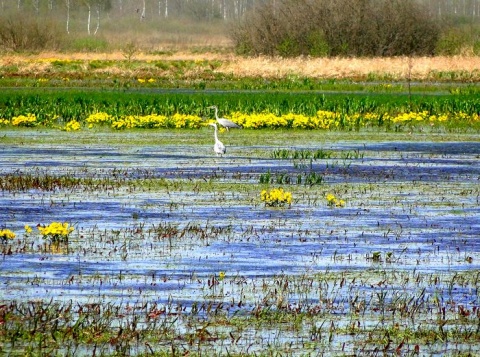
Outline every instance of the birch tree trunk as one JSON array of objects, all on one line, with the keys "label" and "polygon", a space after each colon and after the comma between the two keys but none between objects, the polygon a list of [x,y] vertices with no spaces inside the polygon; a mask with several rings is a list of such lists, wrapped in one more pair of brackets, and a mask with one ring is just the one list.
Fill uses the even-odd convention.
[{"label": "birch tree trunk", "polygon": [[67,10],[66,27],[67,34],[70,34],[69,28],[70,16],[70,0],[65,0]]},{"label": "birch tree trunk", "polygon": [[143,8],[142,10],[140,19],[141,21],[145,19],[146,13],[146,0],[143,0]]},{"label": "birch tree trunk", "polygon": [[100,12],[99,5],[97,5],[97,10],[96,8],[97,16],[97,24],[96,28],[94,32],[94,35],[96,35],[99,29],[100,25]]},{"label": "birch tree trunk", "polygon": [[89,36],[91,33],[90,29],[91,17],[91,5],[89,4],[87,4],[88,11],[87,26],[87,32]]}]

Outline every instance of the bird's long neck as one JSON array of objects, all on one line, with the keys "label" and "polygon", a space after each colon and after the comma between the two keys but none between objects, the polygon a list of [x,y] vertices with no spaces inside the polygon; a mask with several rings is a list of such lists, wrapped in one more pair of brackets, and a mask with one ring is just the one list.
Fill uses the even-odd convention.
[{"label": "bird's long neck", "polygon": [[220,141],[219,140],[217,134],[217,128],[218,127],[214,126],[214,137],[216,142]]},{"label": "bird's long neck", "polygon": [[220,119],[218,117],[218,108],[217,107],[213,108],[215,109],[215,115],[216,119]]}]

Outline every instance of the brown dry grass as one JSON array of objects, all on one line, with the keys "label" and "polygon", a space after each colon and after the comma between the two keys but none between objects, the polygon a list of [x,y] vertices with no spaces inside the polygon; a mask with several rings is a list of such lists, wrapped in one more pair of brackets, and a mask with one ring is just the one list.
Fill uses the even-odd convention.
[{"label": "brown dry grass", "polygon": [[363,59],[357,58],[329,58],[311,59],[307,58],[285,59],[275,59],[260,57],[251,59],[238,58],[222,67],[222,71],[240,76],[284,77],[290,75],[298,75],[303,77],[324,78],[363,78],[371,74],[375,74],[377,78],[383,76],[394,79],[406,78],[410,72],[411,78],[420,79],[426,79],[434,72],[467,72],[471,73],[480,72],[480,59],[476,57],[431,57],[409,58],[404,57],[390,58],[367,58]]},{"label": "brown dry grass", "polygon": [[[374,78],[405,79],[410,75],[411,79],[425,79],[432,78],[432,73],[447,72],[470,73],[473,80],[480,80],[480,58],[472,56],[440,57],[427,57],[409,58],[405,57],[387,58],[296,58],[290,59],[263,57],[248,58],[237,56],[231,53],[212,53],[176,52],[172,54],[155,55],[139,52],[134,55],[133,59],[137,61],[182,60],[215,60],[223,63],[215,71],[241,77],[281,78],[289,76],[336,79],[353,78],[365,78],[370,75],[374,75]],[[0,66],[17,66],[19,73],[37,71],[41,73],[52,59],[89,61],[94,60],[126,60],[125,55],[121,52],[114,52],[110,53],[44,53],[37,55],[5,55],[0,58]],[[122,73],[120,68],[118,74]]]}]

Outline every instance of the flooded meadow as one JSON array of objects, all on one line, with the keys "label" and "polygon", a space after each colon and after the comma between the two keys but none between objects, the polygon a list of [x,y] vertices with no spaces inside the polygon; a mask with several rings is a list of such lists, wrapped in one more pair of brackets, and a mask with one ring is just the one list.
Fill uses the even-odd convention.
[{"label": "flooded meadow", "polygon": [[[0,141],[0,227],[15,231],[16,239],[0,241],[0,352],[10,355],[287,355],[476,355],[480,339],[480,140],[456,141],[401,140],[397,141],[352,139],[322,140],[306,131],[296,131],[293,145],[286,131],[271,140],[249,140],[249,131],[221,133],[228,150],[225,156],[216,156],[209,141],[212,132],[204,128],[182,143],[154,144],[155,136],[175,135],[175,131],[148,133],[149,141],[133,143],[143,132],[115,133],[117,141],[108,140],[109,132],[97,132],[95,142],[72,139],[88,134],[51,131],[2,131]],[[43,237],[36,227],[64,221],[75,227],[66,242],[55,243]],[[264,188],[281,188],[292,193],[292,204],[282,207],[268,207],[259,196]],[[330,205],[326,197],[330,194],[342,200],[344,205]]]}]

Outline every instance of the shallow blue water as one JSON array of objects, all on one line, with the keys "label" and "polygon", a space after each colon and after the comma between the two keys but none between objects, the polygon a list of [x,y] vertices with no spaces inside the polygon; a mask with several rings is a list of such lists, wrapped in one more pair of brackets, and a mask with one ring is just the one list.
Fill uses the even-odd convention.
[{"label": "shallow blue water", "polygon": [[[434,143],[396,142],[371,144],[355,143],[335,144],[326,149],[362,151],[364,157],[350,160],[334,159],[306,162],[307,169],[324,175],[324,184],[310,187],[307,197],[298,197],[290,209],[268,209],[242,191],[226,193],[169,189],[151,192],[123,187],[92,191],[79,188],[53,191],[0,192],[0,225],[13,230],[22,238],[24,225],[47,224],[52,221],[67,221],[76,225],[76,231],[71,238],[68,252],[51,252],[37,235],[12,244],[13,254],[3,256],[0,262],[1,298],[26,300],[36,298],[74,299],[88,301],[100,298],[104,301],[120,302],[144,300],[164,302],[173,297],[188,303],[209,292],[204,281],[222,271],[254,281],[279,274],[370,269],[378,265],[386,270],[440,272],[480,269],[480,213],[478,185],[480,178],[480,143]],[[14,174],[49,175],[116,179],[126,182],[137,179],[194,179],[257,184],[260,174],[267,172],[297,175],[306,169],[296,167],[290,161],[248,155],[249,148],[231,148],[225,157],[212,157],[209,147],[109,147],[100,145],[59,147],[21,146],[0,147],[0,175]],[[230,228],[217,234],[211,230],[207,237],[188,232],[181,238],[157,238],[154,231],[155,225],[170,224],[181,230],[193,223],[202,228]],[[342,196],[347,202],[346,208],[330,209],[324,202],[325,191],[344,186]],[[372,251],[381,252],[380,262],[372,262]],[[393,257],[388,263],[385,258],[388,252]],[[227,298],[239,293],[232,289]],[[73,276],[75,284],[66,283]],[[302,149],[320,148],[310,145]],[[278,148],[263,147],[266,151]]]}]

